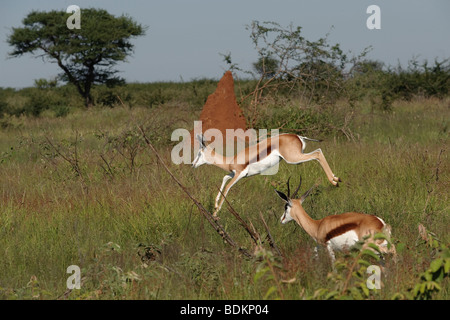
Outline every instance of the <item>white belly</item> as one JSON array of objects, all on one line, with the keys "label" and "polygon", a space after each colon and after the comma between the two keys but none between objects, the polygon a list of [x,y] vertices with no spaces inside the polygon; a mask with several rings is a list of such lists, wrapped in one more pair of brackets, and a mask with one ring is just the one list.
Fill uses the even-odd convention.
[{"label": "white belly", "polygon": [[348,249],[356,243],[359,239],[355,231],[348,231],[334,238],[330,239],[327,243],[333,250],[337,250],[339,251]]},{"label": "white belly", "polygon": [[247,172],[247,176],[251,176],[254,175],[259,174],[264,171],[269,169],[274,166],[280,162],[280,157],[278,152],[276,150],[268,155],[268,156],[261,160],[257,162],[251,163],[247,166],[246,170]]}]

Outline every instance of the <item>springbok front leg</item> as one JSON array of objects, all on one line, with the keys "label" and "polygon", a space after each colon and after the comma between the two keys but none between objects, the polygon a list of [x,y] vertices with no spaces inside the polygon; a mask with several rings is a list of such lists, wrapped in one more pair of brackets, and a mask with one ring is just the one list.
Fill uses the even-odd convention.
[{"label": "springbok front leg", "polygon": [[[221,198],[220,199],[220,200],[217,206],[216,204],[215,210],[213,214],[214,217],[217,218],[217,214],[220,210],[223,203],[228,192],[234,184],[244,177],[244,175],[242,175],[242,171],[238,173],[234,173],[234,175],[223,191],[219,191],[219,193],[216,198],[217,199]],[[224,182],[225,182],[230,179],[225,180],[225,178],[224,177]]]},{"label": "springbok front leg", "polygon": [[224,188],[228,180],[232,179],[235,175],[235,173],[234,171],[224,177],[223,180],[223,181],[219,190],[220,190],[216,197],[215,202],[215,210],[218,206],[218,203],[221,196]]}]

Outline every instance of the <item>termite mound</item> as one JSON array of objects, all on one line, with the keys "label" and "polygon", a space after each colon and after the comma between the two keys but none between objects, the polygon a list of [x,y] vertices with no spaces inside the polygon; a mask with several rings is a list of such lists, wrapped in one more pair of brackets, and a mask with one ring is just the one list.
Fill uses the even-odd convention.
[{"label": "termite mound", "polygon": [[[195,137],[195,133],[203,133],[209,129],[218,129],[222,134],[224,152],[226,149],[226,145],[232,143],[234,144],[237,141],[226,141],[226,129],[242,129],[244,132],[247,128],[246,120],[244,115],[236,100],[234,88],[234,80],[231,71],[226,71],[219,82],[215,91],[215,92],[209,95],[200,115],[199,119],[201,122],[201,128],[194,128],[191,132],[191,144],[197,143]],[[239,139],[241,135],[237,134],[236,135]],[[213,138],[211,142],[215,141]]]}]

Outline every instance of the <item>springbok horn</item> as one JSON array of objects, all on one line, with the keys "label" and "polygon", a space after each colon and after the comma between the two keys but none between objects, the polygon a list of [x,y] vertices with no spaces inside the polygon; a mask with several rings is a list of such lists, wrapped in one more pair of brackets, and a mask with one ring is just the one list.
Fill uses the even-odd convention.
[{"label": "springbok horn", "polygon": [[312,190],[318,186],[317,182],[316,184],[315,184],[307,191],[301,196],[300,200],[302,203],[311,192]]},{"label": "springbok horn", "polygon": [[300,180],[299,184],[297,188],[292,196],[292,198],[296,198],[295,197],[297,194],[301,186],[302,181],[302,177],[300,175]]}]

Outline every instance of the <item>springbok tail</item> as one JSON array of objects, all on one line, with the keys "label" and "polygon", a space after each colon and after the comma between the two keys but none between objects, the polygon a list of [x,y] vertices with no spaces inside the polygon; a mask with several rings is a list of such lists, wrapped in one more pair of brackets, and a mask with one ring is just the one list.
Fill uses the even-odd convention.
[{"label": "springbok tail", "polygon": [[313,139],[306,137],[303,136],[302,139],[310,141],[318,142],[322,142],[324,140]]},{"label": "springbok tail", "polygon": [[382,229],[382,233],[384,233],[388,239],[389,241],[391,237],[391,230],[392,230],[390,225],[389,224],[385,224]]}]

